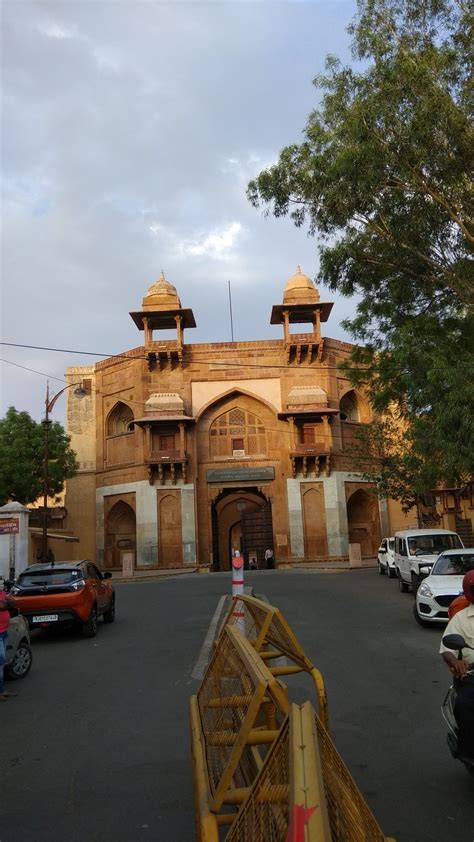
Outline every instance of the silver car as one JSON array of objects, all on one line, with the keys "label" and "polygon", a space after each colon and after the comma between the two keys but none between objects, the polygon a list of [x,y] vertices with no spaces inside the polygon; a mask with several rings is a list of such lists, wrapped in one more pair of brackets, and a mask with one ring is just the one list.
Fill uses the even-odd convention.
[{"label": "silver car", "polygon": [[30,670],[32,663],[32,654],[31,650],[28,623],[23,616],[19,615],[10,619],[6,644],[6,660],[4,668],[5,677],[12,679],[16,679],[23,678]]}]

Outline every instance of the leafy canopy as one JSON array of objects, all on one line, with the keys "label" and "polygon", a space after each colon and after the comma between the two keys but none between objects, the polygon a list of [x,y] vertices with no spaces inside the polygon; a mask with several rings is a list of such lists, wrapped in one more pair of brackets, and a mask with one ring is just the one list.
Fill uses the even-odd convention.
[{"label": "leafy canopy", "polygon": [[[4,418],[0,420],[0,505],[4,505],[9,499],[25,504],[35,501],[43,492],[44,446],[44,424],[35,422],[27,412],[18,412],[14,407],[10,407]],[[63,490],[65,480],[75,475],[77,468],[75,455],[70,446],[70,440],[60,423],[49,421],[48,454],[49,496],[54,497]]]},{"label": "leafy canopy", "polygon": [[382,412],[395,405],[407,423],[404,443],[417,477],[417,487],[426,491],[438,480],[458,481],[474,472],[474,285],[472,259],[474,236],[472,179],[474,140],[472,120],[472,16],[470,4],[461,0],[358,0],[358,14],[350,29],[354,66],[345,68],[334,56],[326,60],[326,73],[313,81],[322,94],[320,107],[309,115],[303,143],[284,148],[276,164],[261,173],[248,185],[248,197],[254,206],[263,205],[276,216],[288,215],[298,227],[307,224],[311,235],[318,234],[320,259],[319,280],[348,297],[357,294],[360,298],[354,318],[344,324],[360,344],[346,367],[353,384],[366,386],[375,409]]}]

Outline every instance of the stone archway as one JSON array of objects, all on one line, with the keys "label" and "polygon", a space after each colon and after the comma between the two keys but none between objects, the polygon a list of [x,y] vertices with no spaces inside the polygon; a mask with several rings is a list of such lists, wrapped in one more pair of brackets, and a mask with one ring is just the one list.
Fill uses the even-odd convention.
[{"label": "stone archway", "polygon": [[230,570],[231,564],[232,548],[238,549],[243,556],[245,564],[248,565],[249,555],[255,555],[259,567],[264,567],[264,554],[267,547],[273,545],[271,505],[265,496],[255,488],[241,489],[227,488],[222,491],[212,505],[213,511],[212,517],[214,570]]},{"label": "stone archway", "polygon": [[120,500],[113,505],[108,514],[106,522],[105,541],[105,567],[111,569],[121,569],[121,550],[136,551],[136,517],[133,508],[124,501]]},{"label": "stone archway", "polygon": [[380,518],[377,497],[364,489],[357,489],[349,498],[347,502],[347,511],[349,538],[349,543],[356,543],[360,544],[362,557],[373,557],[377,555],[377,550],[381,540]]}]

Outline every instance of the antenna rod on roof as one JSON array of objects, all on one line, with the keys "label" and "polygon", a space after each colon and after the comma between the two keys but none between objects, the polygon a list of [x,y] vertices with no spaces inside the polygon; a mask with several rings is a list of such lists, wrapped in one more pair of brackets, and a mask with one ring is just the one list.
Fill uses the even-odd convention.
[{"label": "antenna rod on roof", "polygon": [[231,336],[231,340],[233,343],[234,339],[233,322],[232,305],[231,288],[231,283],[229,279],[228,283],[229,305],[230,316]]}]

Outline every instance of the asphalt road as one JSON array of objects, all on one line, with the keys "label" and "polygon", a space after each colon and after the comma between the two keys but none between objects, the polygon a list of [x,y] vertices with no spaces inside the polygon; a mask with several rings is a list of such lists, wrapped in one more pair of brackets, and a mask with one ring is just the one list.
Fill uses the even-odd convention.
[{"label": "asphalt road", "polygon": [[[33,670],[25,680],[8,685],[20,695],[0,707],[0,842],[186,842],[194,839],[187,702],[198,683],[190,677],[220,596],[230,590],[230,574],[214,574],[117,586],[117,623],[101,625],[96,639],[85,640],[70,632],[59,635],[35,632]],[[413,597],[398,593],[397,583],[378,576],[374,569],[335,574],[280,572],[246,574],[246,583],[280,607],[310,657],[322,671],[327,684],[332,737],[386,834],[402,842],[474,842],[474,780],[449,755],[439,708],[450,680],[437,654],[440,630],[418,628],[411,614]],[[309,685],[297,676],[291,680],[291,689],[301,702],[311,694]]]}]

